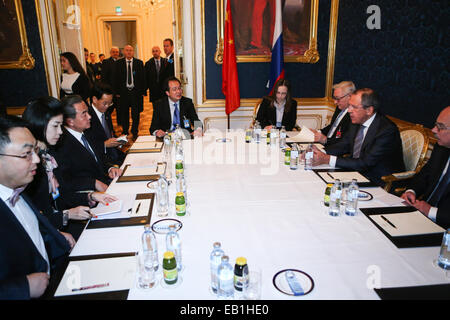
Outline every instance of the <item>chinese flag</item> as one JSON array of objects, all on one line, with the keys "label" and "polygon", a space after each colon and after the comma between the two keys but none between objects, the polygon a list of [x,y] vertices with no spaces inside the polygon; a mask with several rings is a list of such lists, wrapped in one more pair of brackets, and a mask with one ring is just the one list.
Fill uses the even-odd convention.
[{"label": "chinese flag", "polygon": [[227,0],[226,11],[224,37],[224,48],[222,70],[222,91],[226,98],[225,109],[227,116],[240,106],[240,97],[236,58],[234,36],[230,4],[230,0]]}]

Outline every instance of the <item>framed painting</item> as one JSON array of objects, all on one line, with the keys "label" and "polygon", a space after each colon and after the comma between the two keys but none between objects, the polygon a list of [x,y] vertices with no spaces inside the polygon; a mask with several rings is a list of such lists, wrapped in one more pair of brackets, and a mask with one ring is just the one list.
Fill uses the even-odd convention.
[{"label": "framed painting", "polygon": [[2,0],[0,3],[0,43],[3,43],[0,47],[0,69],[34,69],[35,61],[30,52],[28,45],[24,20],[21,1],[19,0]]},{"label": "framed painting", "polygon": [[[230,1],[236,50],[236,56],[237,62],[268,62],[271,58],[271,51],[275,9],[275,0],[227,0]],[[317,25],[319,0],[282,0],[282,6],[284,57],[285,62],[316,63],[320,58],[317,49]],[[222,64],[224,26],[225,0],[217,0],[217,47],[215,57],[216,63]]]}]

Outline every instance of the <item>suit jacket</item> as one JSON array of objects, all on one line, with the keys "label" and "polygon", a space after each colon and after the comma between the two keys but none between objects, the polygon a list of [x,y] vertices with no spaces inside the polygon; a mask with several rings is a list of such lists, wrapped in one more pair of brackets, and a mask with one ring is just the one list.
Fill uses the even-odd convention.
[{"label": "suit jacket", "polygon": [[[416,192],[416,196],[425,201],[429,198],[434,189],[437,185],[448,160],[450,153],[450,149],[439,145],[435,144],[433,151],[429,160],[417,175],[412,179],[411,183],[408,187],[408,189],[412,189]],[[450,185],[449,185],[437,205],[438,210],[436,218],[436,222],[445,229],[450,228]]]},{"label": "suit jacket", "polygon": [[[48,264],[42,256],[23,227],[14,214],[4,202],[0,199],[0,214],[2,223],[0,225],[0,299],[30,299],[29,286],[26,275],[39,272],[46,272],[48,268]],[[62,258],[70,251],[70,245],[66,240],[49,222],[44,216],[40,214],[24,194],[23,199],[27,202],[38,219],[40,231],[45,244],[48,257],[51,265],[50,268],[54,270],[58,258]]]},{"label": "suit jacket", "polygon": [[113,74],[114,64],[115,62],[113,58],[111,57],[107,59],[106,59],[102,62],[101,75],[101,80],[106,83],[113,87]]},{"label": "suit jacket", "polygon": [[[271,125],[276,125],[276,107],[270,107],[270,100],[264,98],[259,108],[256,120],[260,122],[262,128]],[[287,131],[291,131],[295,126],[297,118],[297,101],[292,98],[292,103],[291,107],[289,111],[285,108],[283,115],[282,122],[282,126],[286,126],[285,127]]]},{"label": "suit jacket", "polygon": [[59,181],[69,188],[72,192],[78,191],[95,190],[95,180],[99,180],[108,185],[111,181],[108,175],[108,165],[104,163],[103,151],[98,149],[97,145],[87,135],[86,137],[98,160],[96,161],[89,151],[71,134],[64,128],[62,137],[52,152],[58,164],[57,172],[60,177]]},{"label": "suit jacket", "polygon": [[[105,132],[100,120],[95,112],[94,108],[90,105],[88,108],[89,113],[91,116],[91,127],[85,130],[84,134],[91,139],[89,141],[93,141],[96,145],[97,150],[103,150],[104,160],[108,165],[110,167],[114,165],[114,164],[121,165],[125,157],[125,155],[122,151],[117,148],[105,148],[104,142],[108,139]],[[111,133],[111,137],[115,137],[113,127],[111,116],[108,112],[105,112],[105,119],[108,127]]]},{"label": "suit jacket", "polygon": [[150,102],[154,102],[165,96],[164,90],[163,88],[167,64],[167,59],[160,57],[160,65],[159,78],[157,74],[155,59],[153,58],[149,59],[145,64],[145,68],[147,84],[146,86],[150,91]]},{"label": "suit jacket", "polygon": [[[155,102],[153,108],[153,114],[152,121],[150,129],[150,135],[157,130],[169,131],[171,129],[172,121],[172,115],[171,115],[168,97],[167,96]],[[192,126],[194,126],[194,122],[200,121],[195,110],[192,100],[186,97],[182,97],[179,102],[180,114],[180,128],[186,129],[190,132],[193,132]],[[185,118],[189,120],[190,125],[189,128],[184,128],[184,124],[183,121]]]},{"label": "suit jacket", "polygon": [[380,185],[384,184],[380,177],[391,173],[404,171],[404,167],[401,138],[397,126],[390,120],[379,112],[378,112],[375,117],[367,132],[361,148],[360,157],[356,159],[349,157],[339,157],[348,153],[352,154],[353,150],[354,140],[361,125],[352,125],[347,134],[338,142],[332,145],[324,147],[328,154],[338,156],[336,163],[336,167],[358,171],[365,175],[372,181]]},{"label": "suit jacket", "polygon": [[[351,124],[351,119],[349,113],[347,112],[343,118],[341,120],[339,124],[330,138],[327,138],[327,142],[326,145],[330,145],[340,141],[349,129],[352,123]],[[340,109],[336,107],[335,111],[332,117],[331,122],[328,126],[324,127],[321,131],[325,136],[327,136],[333,125],[336,119],[340,113],[341,111]],[[340,131],[340,136],[336,134]]]},{"label": "suit jacket", "polygon": [[[122,95],[128,91],[126,84],[127,82],[127,67],[126,60],[127,59],[123,58],[116,61],[114,65],[113,82],[113,86],[116,94]],[[133,73],[134,86],[136,90],[139,95],[146,95],[146,90],[145,71],[143,62],[137,58],[133,58],[133,63],[132,67]]]},{"label": "suit jacket", "polygon": [[[87,104],[88,99],[91,95],[91,83],[87,76],[85,74],[81,73],[77,80],[73,83],[72,88],[73,95],[80,95]],[[61,99],[67,95],[68,95],[64,90],[60,89],[60,99]],[[62,77],[61,80],[62,82]]]},{"label": "suit jacket", "polygon": [[172,77],[175,75],[174,68],[174,54],[172,53],[171,55],[166,58],[165,59],[164,72],[162,78],[162,83],[164,83],[164,82],[167,78]]}]

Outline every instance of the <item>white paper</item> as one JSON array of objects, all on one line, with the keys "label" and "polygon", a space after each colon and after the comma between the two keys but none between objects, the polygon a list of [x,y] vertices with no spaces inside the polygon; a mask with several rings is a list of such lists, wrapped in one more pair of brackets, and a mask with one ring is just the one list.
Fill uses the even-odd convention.
[{"label": "white paper", "polygon": [[164,172],[165,168],[165,164],[160,164],[157,166],[129,166],[125,171],[122,177],[139,176],[143,176],[161,174]]},{"label": "white paper", "polygon": [[294,132],[296,131],[290,132],[288,134],[289,138],[286,139],[286,142],[314,142],[314,133],[308,128],[304,126],[302,126],[300,132]]},{"label": "white paper", "polygon": [[[415,235],[436,233],[440,233],[445,231],[444,229],[426,217],[418,211],[412,212],[382,215],[370,215],[369,217],[380,226],[387,232],[392,236],[400,236]],[[382,218],[382,216],[391,222],[395,227],[395,228]]]},{"label": "white paper", "polygon": [[123,135],[121,136],[116,139],[117,141],[127,143],[128,141],[128,140],[126,135]]},{"label": "white paper", "polygon": [[154,136],[146,135],[148,136],[140,136],[136,139],[135,143],[139,143],[148,142],[156,141],[156,137]]},{"label": "white paper", "polygon": [[[73,261],[70,262],[60,283],[55,293],[55,297],[61,296],[86,294],[124,290],[130,289],[134,284],[136,269],[136,256],[128,256],[126,257],[118,257],[114,258]],[[109,284],[103,287],[72,291],[74,289],[93,286],[94,285]]]},{"label": "white paper", "polygon": [[133,150],[152,149],[160,149],[163,143],[161,142],[143,142],[141,143],[134,143],[131,147],[130,149]]},{"label": "white paper", "polygon": [[107,206],[100,203],[94,208],[90,209],[92,215],[96,216],[100,216],[105,215],[116,213],[122,211],[123,202],[119,198],[119,200],[109,203]]},{"label": "white paper", "polygon": [[351,182],[353,178],[354,179],[357,179],[358,184],[359,183],[365,183],[370,182],[370,181],[359,173],[355,171],[353,172],[330,172],[325,176],[331,175],[333,180],[340,179],[342,183],[343,182]]}]

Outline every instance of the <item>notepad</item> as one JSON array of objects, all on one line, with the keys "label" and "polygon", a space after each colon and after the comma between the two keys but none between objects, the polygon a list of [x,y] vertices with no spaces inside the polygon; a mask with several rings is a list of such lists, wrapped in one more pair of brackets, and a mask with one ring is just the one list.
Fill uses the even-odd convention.
[{"label": "notepad", "polygon": [[131,150],[136,150],[151,149],[161,149],[161,148],[163,144],[162,142],[158,142],[154,141],[155,142],[144,142],[134,143],[130,149]]},{"label": "notepad", "polygon": [[129,289],[134,285],[136,269],[136,256],[126,256],[113,258],[72,261],[69,263],[64,275],[61,280],[55,293],[55,297],[71,295],[88,294],[113,291],[125,290]]},{"label": "notepad", "polygon": [[406,212],[405,213],[370,215],[369,218],[371,219],[386,231],[390,235],[394,237],[403,236],[407,236],[427,234],[440,233],[444,232],[445,230],[418,211]]},{"label": "notepad", "polygon": [[156,166],[128,166],[124,173],[123,172],[123,177],[138,176],[148,176],[157,174],[161,174],[163,173],[165,169],[165,163],[161,163]]},{"label": "notepad", "polygon": [[147,216],[151,207],[152,201],[154,199],[136,199],[134,202],[132,210],[130,214],[130,217],[136,217]]},{"label": "notepad", "polygon": [[365,183],[370,182],[367,178],[360,174],[359,172],[354,171],[352,172],[328,172],[328,175],[332,177],[331,178],[335,180],[338,179],[342,182],[350,182],[354,179],[356,179],[358,183]]},{"label": "notepad", "polygon": [[137,143],[152,142],[156,141],[156,137],[155,136],[151,136],[149,135],[147,136],[140,136],[136,139],[135,143]]},{"label": "notepad", "polygon": [[92,215],[96,216],[100,216],[120,212],[122,211],[123,201],[119,199],[119,200],[112,202],[107,205],[105,205],[100,203],[96,206],[98,207],[93,208],[90,210]]},{"label": "notepad", "polygon": [[288,137],[285,142],[314,142],[314,133],[308,128],[304,126],[302,126],[300,132],[290,132],[288,133]]}]

